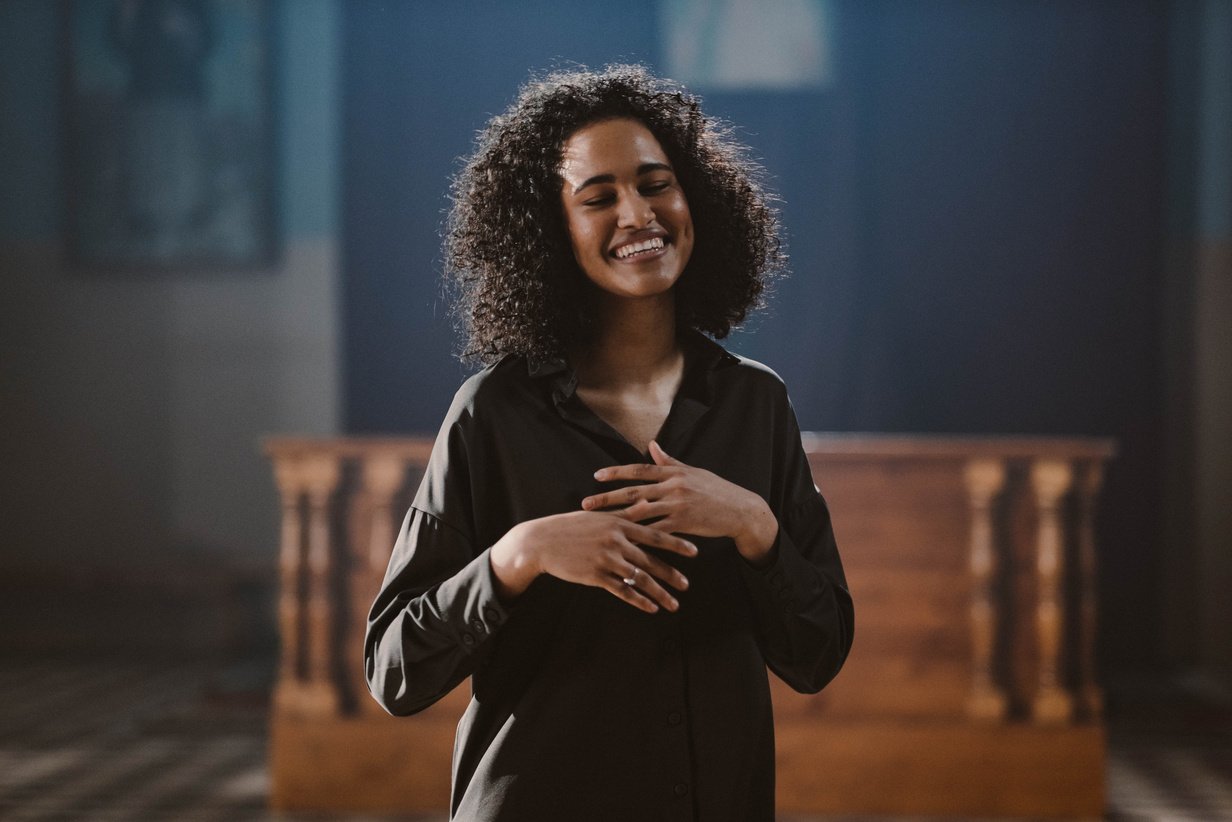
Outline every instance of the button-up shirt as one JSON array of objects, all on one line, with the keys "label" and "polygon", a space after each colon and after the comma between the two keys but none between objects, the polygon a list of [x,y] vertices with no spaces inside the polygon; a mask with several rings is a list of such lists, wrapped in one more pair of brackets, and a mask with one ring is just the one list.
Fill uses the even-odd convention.
[{"label": "button-up shirt", "polygon": [[853,640],[853,610],[826,506],[813,481],[786,390],[775,372],[691,331],[682,334],[686,372],[658,439],[666,452],[756,493],[765,499],[780,524],[769,565],[755,568],[740,557],[731,539],[686,536],[701,549],[695,558],[658,554],[691,580],[676,612],[643,613],[603,590],[542,575],[510,605],[499,598],[488,556],[491,546],[518,522],[579,509],[582,498],[620,485],[595,481],[596,469],[648,460],[578,398],[575,375],[562,360],[535,362],[511,355],[473,376],[459,390],[440,431],[418,493],[399,533],[384,582],[370,613],[365,648],[366,677],[373,696],[392,714],[407,715],[426,708],[471,675],[473,697],[458,726],[453,765],[452,815],[464,820],[558,820],[756,822],[774,817],[774,739],[767,666],[798,692],[817,692],[838,673]]}]

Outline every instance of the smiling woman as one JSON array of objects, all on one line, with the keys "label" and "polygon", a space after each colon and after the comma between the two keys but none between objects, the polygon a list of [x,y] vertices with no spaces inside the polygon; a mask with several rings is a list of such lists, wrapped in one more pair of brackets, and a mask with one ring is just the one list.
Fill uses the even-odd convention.
[{"label": "smiling woman", "polygon": [[839,672],[852,642],[853,611],[826,506],[812,479],[785,387],[770,368],[727,352],[701,332],[721,337],[743,318],[782,263],[774,218],[747,162],[688,93],[633,66],[554,75],[529,85],[507,113],[493,119],[456,186],[447,254],[470,332],[470,354],[490,363],[457,391],[369,616],[364,662],[371,694],[392,714],[411,714],[433,703],[470,675],[474,695],[457,731],[451,814],[466,820],[773,820],[775,746],[766,666],[798,691],[817,692]]}]

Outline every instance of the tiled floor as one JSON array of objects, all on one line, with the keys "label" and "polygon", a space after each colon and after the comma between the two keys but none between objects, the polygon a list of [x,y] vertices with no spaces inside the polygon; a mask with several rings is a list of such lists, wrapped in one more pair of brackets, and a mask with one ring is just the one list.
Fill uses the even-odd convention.
[{"label": "tiled floor", "polygon": [[[265,767],[265,713],[261,700],[267,672],[259,665],[213,673],[206,666],[54,661],[18,662],[0,662],[0,819],[24,822],[62,820],[238,821],[311,819],[315,822],[378,822],[372,816],[299,817],[269,814],[264,807],[268,779]],[[1226,714],[1169,709],[1167,700],[1148,692],[1131,698],[1125,721],[1112,725],[1109,770],[1110,820],[1232,820],[1232,726]],[[416,822],[443,822],[443,816],[419,817]]]}]

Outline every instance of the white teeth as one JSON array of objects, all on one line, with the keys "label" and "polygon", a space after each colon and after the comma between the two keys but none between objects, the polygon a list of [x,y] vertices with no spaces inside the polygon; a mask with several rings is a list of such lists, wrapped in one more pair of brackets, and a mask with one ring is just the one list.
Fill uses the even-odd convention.
[{"label": "white teeth", "polygon": [[648,240],[629,244],[618,248],[614,253],[617,258],[624,259],[635,254],[647,251],[657,250],[664,247],[664,240],[660,237],[656,237]]}]

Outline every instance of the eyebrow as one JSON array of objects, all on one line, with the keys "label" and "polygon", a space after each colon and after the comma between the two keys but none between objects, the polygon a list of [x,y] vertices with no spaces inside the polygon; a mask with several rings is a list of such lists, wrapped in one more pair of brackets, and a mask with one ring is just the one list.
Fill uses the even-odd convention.
[{"label": "eyebrow", "polygon": [[[573,190],[573,194],[577,194],[586,187],[596,184],[609,183],[615,183],[615,175],[609,173],[593,176],[585,180]],[[636,170],[636,176],[640,176],[653,171],[666,171],[674,174],[674,171],[670,165],[659,162],[650,162],[638,166]]]}]

